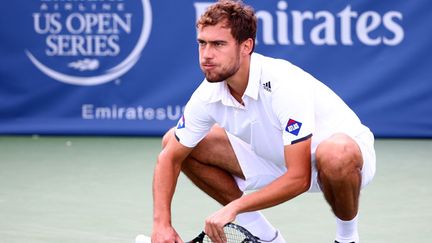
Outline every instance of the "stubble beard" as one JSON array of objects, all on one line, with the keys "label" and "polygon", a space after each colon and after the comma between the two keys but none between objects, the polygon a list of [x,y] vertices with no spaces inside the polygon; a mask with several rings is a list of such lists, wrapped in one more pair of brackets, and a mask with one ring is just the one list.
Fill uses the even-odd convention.
[{"label": "stubble beard", "polygon": [[211,83],[216,83],[221,82],[226,80],[232,76],[238,71],[239,67],[237,64],[236,66],[234,66],[229,69],[218,73],[210,71],[204,73],[207,81]]},{"label": "stubble beard", "polygon": [[240,55],[238,52],[236,58],[236,63],[232,65],[232,66],[225,69],[223,69],[219,72],[215,71],[204,71],[204,75],[205,75],[207,81],[211,83],[215,83],[222,82],[226,80],[235,74],[240,68]]}]

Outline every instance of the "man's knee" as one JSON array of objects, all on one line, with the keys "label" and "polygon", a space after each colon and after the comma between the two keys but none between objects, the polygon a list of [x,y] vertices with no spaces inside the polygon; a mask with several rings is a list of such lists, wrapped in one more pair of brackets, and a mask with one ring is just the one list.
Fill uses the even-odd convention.
[{"label": "man's knee", "polygon": [[216,125],[211,128],[211,129],[207,135],[199,142],[192,152],[191,156],[205,163],[209,158],[215,157],[217,158],[221,156],[221,154],[228,153],[231,145],[224,129]]},{"label": "man's knee", "polygon": [[206,146],[210,145],[211,146],[216,146],[220,144],[228,144],[229,142],[228,138],[224,129],[216,125],[214,125],[210,130],[206,136],[202,139],[198,145],[199,146],[205,145]]},{"label": "man's knee", "polygon": [[315,157],[316,155],[317,167],[318,171],[321,176],[325,176],[329,178],[343,178],[346,176],[350,175],[354,172],[360,172],[363,164],[361,151],[359,147],[355,141],[350,137],[344,134],[336,134],[319,144],[316,150]]},{"label": "man's knee", "polygon": [[211,129],[207,135],[197,145],[193,150],[190,155],[190,157],[204,164],[215,166],[227,171],[232,174],[242,178],[244,178],[244,176],[234,150],[231,144],[227,134],[224,129],[216,125],[211,128]]}]

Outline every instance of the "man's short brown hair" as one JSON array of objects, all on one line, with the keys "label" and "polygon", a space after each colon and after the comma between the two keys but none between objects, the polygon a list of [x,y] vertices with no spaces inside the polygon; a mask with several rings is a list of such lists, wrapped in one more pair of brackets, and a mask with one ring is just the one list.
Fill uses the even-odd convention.
[{"label": "man's short brown hair", "polygon": [[226,27],[231,29],[231,33],[235,40],[239,43],[241,43],[249,38],[253,40],[255,45],[256,32],[257,26],[257,20],[253,8],[245,4],[241,1],[237,0],[219,0],[218,2],[210,6],[206,11],[199,19],[196,24],[197,28],[201,28],[207,26],[211,26],[215,25],[224,21],[226,22]]}]

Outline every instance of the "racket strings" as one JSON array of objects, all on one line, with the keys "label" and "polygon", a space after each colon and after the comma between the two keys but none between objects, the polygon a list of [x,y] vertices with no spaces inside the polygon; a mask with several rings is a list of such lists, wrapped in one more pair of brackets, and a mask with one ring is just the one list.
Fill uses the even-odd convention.
[{"label": "racket strings", "polygon": [[[224,230],[226,237],[227,241],[225,242],[230,243],[244,243],[253,242],[252,240],[248,238],[245,234],[238,230],[239,229],[229,227],[225,227]],[[203,243],[213,243],[213,241],[207,236],[205,236],[203,240]]]}]

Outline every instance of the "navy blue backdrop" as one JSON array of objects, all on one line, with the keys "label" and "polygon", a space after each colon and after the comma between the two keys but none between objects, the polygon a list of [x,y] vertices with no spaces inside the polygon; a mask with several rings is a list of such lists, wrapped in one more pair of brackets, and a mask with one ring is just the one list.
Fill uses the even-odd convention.
[{"label": "navy blue backdrop", "polygon": [[[211,1],[123,0],[17,0],[3,2],[0,11],[0,134],[49,134],[160,135],[176,123],[186,102],[203,77],[198,65],[195,20]],[[255,8],[259,22],[256,52],[286,59],[308,71],[338,93],[373,131],[378,137],[432,137],[432,37],[430,24],[432,20],[432,3],[426,0],[408,1],[382,1],[364,0],[348,1],[304,0],[255,0],[246,2]]]}]

